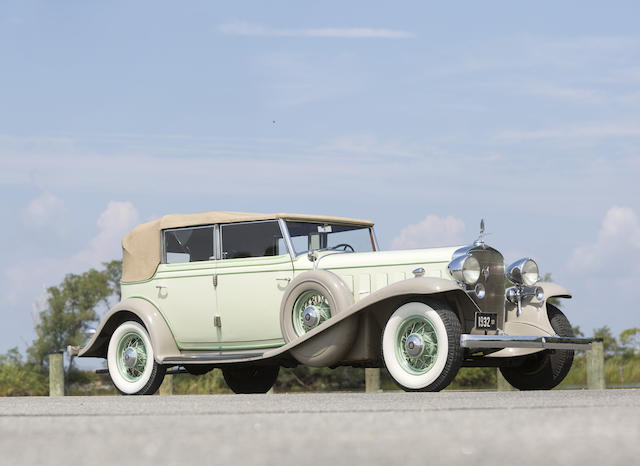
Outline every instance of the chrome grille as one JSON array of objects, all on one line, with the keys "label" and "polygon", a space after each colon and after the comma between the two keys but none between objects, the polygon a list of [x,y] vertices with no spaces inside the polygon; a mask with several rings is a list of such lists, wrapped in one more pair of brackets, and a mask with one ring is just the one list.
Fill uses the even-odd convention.
[{"label": "chrome grille", "polygon": [[469,287],[469,295],[483,312],[497,313],[497,325],[499,329],[504,328],[505,304],[505,291],[504,260],[502,254],[495,249],[482,245],[471,248],[468,253],[474,256],[480,263],[481,270],[488,270],[488,274],[482,272],[478,282],[485,287],[486,293],[483,299],[478,299],[473,291],[474,287]]}]

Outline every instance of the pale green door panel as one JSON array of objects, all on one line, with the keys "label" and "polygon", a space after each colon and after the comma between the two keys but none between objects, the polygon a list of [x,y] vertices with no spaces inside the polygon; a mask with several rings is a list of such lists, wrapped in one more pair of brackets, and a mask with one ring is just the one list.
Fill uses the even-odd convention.
[{"label": "pale green door panel", "polygon": [[180,347],[186,349],[207,348],[218,344],[220,340],[220,329],[214,325],[214,318],[217,314],[216,289],[214,285],[215,261],[207,261],[196,264],[164,264],[160,265],[153,284],[158,288],[158,298],[156,302],[169,325]]},{"label": "pale green door panel", "polygon": [[218,279],[217,293],[218,311],[221,316],[221,343],[226,346],[240,346],[244,345],[271,346],[283,343],[279,316],[282,297],[287,286],[293,275],[293,266],[289,255],[232,259],[219,261],[217,269]]}]

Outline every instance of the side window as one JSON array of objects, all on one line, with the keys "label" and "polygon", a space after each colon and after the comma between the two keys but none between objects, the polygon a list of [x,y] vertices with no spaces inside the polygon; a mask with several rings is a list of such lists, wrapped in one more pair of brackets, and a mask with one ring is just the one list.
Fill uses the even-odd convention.
[{"label": "side window", "polygon": [[221,225],[222,243],[222,259],[228,259],[254,257],[275,256],[287,253],[282,237],[281,231],[277,221],[261,222]]},{"label": "side window", "polygon": [[164,231],[164,263],[170,264],[175,263],[185,263],[190,262],[205,261],[213,259],[214,253],[214,230],[212,225],[207,227],[202,227],[186,228]]}]

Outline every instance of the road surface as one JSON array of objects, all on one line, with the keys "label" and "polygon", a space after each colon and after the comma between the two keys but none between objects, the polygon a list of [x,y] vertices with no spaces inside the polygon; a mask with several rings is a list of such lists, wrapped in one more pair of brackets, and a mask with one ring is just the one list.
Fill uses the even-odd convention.
[{"label": "road surface", "polygon": [[447,464],[482,465],[634,465],[640,461],[640,390],[609,390],[605,391],[386,393],[358,393],[120,397],[0,398],[0,455],[2,465],[190,465],[211,464],[244,465],[433,465]]}]

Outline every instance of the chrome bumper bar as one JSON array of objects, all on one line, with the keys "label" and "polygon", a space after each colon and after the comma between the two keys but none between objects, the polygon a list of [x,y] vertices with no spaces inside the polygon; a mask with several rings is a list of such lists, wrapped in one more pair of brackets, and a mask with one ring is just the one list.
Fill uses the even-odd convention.
[{"label": "chrome bumper bar", "polygon": [[461,336],[461,346],[465,348],[489,348],[493,349],[506,348],[533,348],[556,349],[579,350],[591,350],[593,339],[591,338],[562,337],[558,336],[513,336],[504,334],[500,335],[477,335],[465,334]]}]

